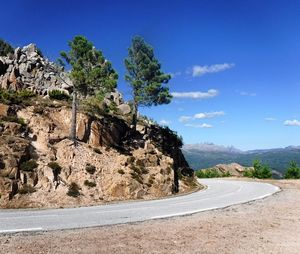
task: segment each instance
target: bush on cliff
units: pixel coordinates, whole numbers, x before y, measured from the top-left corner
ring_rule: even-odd
[[[2,89],[0,89],[0,103],[9,104],[7,105],[18,104],[27,104],[27,103],[31,98],[36,96],[32,91],[25,89],[23,89],[19,91],[14,91]]]
[[[49,94],[49,98],[55,100],[69,100],[70,98],[71,97],[64,92],[59,90],[53,90],[48,93]]]

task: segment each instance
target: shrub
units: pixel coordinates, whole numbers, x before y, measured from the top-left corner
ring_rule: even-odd
[[[28,160],[30,161],[26,161],[20,164],[20,170],[25,171],[31,172],[32,171],[36,168],[38,167],[38,165],[36,161],[34,160]]]
[[[80,189],[78,185],[74,182],[72,182],[69,186],[68,190],[67,195],[73,197],[79,197],[80,195],[79,189],[80,191]]]
[[[98,154],[102,154],[102,153],[99,148],[94,148],[93,151]]]
[[[48,167],[49,167],[53,170],[57,171],[61,171],[62,168],[61,167],[57,162],[51,161],[53,162],[48,163]]]
[[[28,194],[32,193],[36,191],[32,186],[26,184],[22,186],[23,187],[19,189],[18,192],[20,194]]]
[[[20,124],[22,126],[26,126],[26,124],[23,118],[19,118],[16,116],[5,116],[1,118],[3,122],[4,121],[9,122],[14,122]]]
[[[70,99],[69,94],[68,96],[65,92],[58,90],[52,90],[47,94],[49,94],[49,98],[51,99],[58,100],[68,100]]]
[[[139,175],[142,173],[140,168],[134,165],[132,165],[131,168],[133,171],[134,172]]]
[[[28,100],[33,97],[37,95],[32,92],[32,91],[25,89],[18,91],[19,92],[9,90],[1,89],[0,90],[0,102],[6,104],[10,105],[13,104],[24,104],[24,103],[28,104]]]
[[[86,171],[90,174],[94,174],[96,170],[96,167],[93,165],[87,164],[85,170],[86,168]]]
[[[253,178],[254,177],[253,174],[253,170],[252,169],[248,169],[244,171],[243,176],[246,177]]]
[[[56,162],[52,161],[53,162],[48,163],[48,167],[50,167],[52,169],[54,177],[54,180],[57,181],[58,176],[61,172],[62,167]]]
[[[212,178],[225,177],[229,177],[232,175],[228,172],[226,172],[222,173],[218,171],[218,170],[214,168],[210,168],[210,169],[201,170],[197,170],[196,172],[196,176],[199,178]]]
[[[253,164],[254,169],[253,174],[254,177],[257,178],[263,179],[272,178],[272,172],[269,166],[265,164],[260,164],[262,163],[258,160],[255,160]]]
[[[36,96],[37,95],[30,90],[24,89],[23,89],[19,91],[18,90],[17,95],[18,97],[23,100],[26,99],[31,98]]]
[[[259,160],[255,160],[253,163],[253,169],[249,169],[245,171],[243,175],[246,177],[256,178],[263,179],[272,178],[272,172],[269,166],[265,164],[262,164]]]
[[[124,170],[123,169],[119,169],[118,172],[118,173],[122,175],[125,174]]]
[[[92,187],[90,188],[96,187],[96,183],[94,182],[90,182],[92,181],[85,180],[84,183],[85,186]]]
[[[284,178],[287,179],[300,179],[300,169],[295,161],[291,161],[288,168],[285,173]]]
[[[143,180],[140,175],[135,172],[131,172],[133,173],[130,173],[133,179],[134,179],[141,184],[143,184]]]

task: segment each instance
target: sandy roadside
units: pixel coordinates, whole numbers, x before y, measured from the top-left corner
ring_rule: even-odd
[[[300,180],[298,181],[268,181],[281,187],[283,191],[265,199],[224,209],[200,213],[190,216],[125,225],[121,225],[89,229],[73,230],[28,234],[5,235],[0,237],[0,253],[23,253],[140,253],[268,253],[300,253]]]

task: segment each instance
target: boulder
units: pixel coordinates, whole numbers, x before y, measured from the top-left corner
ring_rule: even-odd
[[[118,111],[119,109],[120,114],[125,115],[127,115],[131,113],[131,109],[129,105],[127,104],[122,104],[118,106]]]

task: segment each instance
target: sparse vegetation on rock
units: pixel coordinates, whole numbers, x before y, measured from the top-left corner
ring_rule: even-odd
[[[80,188],[75,182],[71,182],[71,184],[69,186],[68,190],[67,195],[71,197],[75,197],[76,198],[80,196],[80,191],[79,193]]]
[[[70,96],[63,91],[57,90],[53,90],[49,91],[49,97],[50,99],[59,100],[69,100],[70,98]]]
[[[90,188],[96,187],[97,184],[94,182],[88,181],[90,180],[85,180],[84,183],[85,186],[92,187]]]
[[[93,165],[87,164],[85,170],[90,174],[94,174],[96,170],[96,167]]]
[[[125,102],[121,94],[115,88],[104,94],[95,92],[87,97],[83,94],[78,98],[81,102],[76,115],[76,138],[78,145],[75,149],[69,138],[72,115],[70,101],[62,101],[50,96],[51,91],[58,90],[72,95],[73,90],[73,82],[65,71],[42,57],[35,45],[31,44],[23,48],[17,48],[13,56],[0,58],[0,132],[0,186],[1,200],[0,207],[16,207],[20,204],[31,207],[38,206],[49,206],[56,207],[74,205],[88,205],[115,200],[138,199],[143,198],[147,199],[169,195],[187,189],[188,180],[183,176],[180,190],[178,174],[193,178],[193,173],[186,162],[180,150],[182,142],[175,133],[141,117],[138,122],[136,130],[131,126],[132,110],[130,103]],[[99,78],[98,71],[103,67],[107,68],[108,87],[116,87],[116,75],[112,72],[110,63],[100,61],[101,56],[96,56],[103,66],[95,69],[95,79]],[[91,107],[84,107],[87,100],[93,101],[94,111],[90,111]],[[90,60],[95,52],[93,48],[89,56],[83,54],[84,61]],[[80,188],[77,183],[81,183],[89,188]],[[79,199],[70,199],[66,196],[78,197],[83,196]],[[95,85],[102,85],[99,79]],[[23,192],[29,195],[16,195]],[[62,81],[61,77],[66,80],[67,85]],[[61,93],[55,92],[59,97]],[[34,189],[35,194],[31,194]]]
[[[26,161],[20,164],[20,170],[25,171],[32,171],[38,167],[38,163],[34,160],[28,160],[30,161]]]

